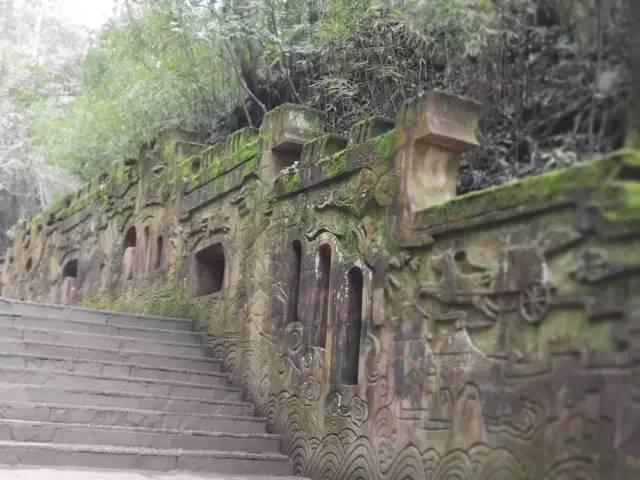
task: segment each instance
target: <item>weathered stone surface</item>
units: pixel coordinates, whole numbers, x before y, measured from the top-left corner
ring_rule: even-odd
[[[286,105],[268,117],[257,139],[241,135],[221,146],[184,149],[176,144],[165,145],[168,196],[159,204],[142,203],[139,183],[155,172],[139,165],[122,167],[110,176],[109,189],[84,188],[81,196],[20,226],[3,278],[5,296],[52,302],[59,301],[66,261],[77,258],[77,301],[90,305],[196,318],[200,328],[208,334],[212,352],[269,423],[270,430],[283,434],[283,451],[291,456],[296,472],[317,480],[417,480],[468,479],[561,480],[632,479],[640,476],[640,369],[640,163],[637,151],[621,152],[593,162],[461,196],[453,191],[460,152],[475,145],[473,103],[443,94],[429,94],[406,107],[394,124],[379,118],[359,125],[349,142],[325,134],[317,114]],[[141,352],[114,351],[112,343],[99,349],[83,346],[78,333],[19,344],[3,340],[0,350],[24,355],[96,353],[96,361],[130,364],[142,361]],[[191,355],[181,345],[170,344],[145,357],[144,369],[161,376],[160,368],[204,369],[210,360]],[[137,231],[133,278],[125,282],[124,238],[131,227]],[[221,245],[225,255],[197,255],[214,245]],[[195,288],[207,284],[199,275],[219,279],[212,289]],[[6,334],[19,331],[0,323]]]
[[[300,477],[279,477],[261,476],[213,475],[209,474],[197,475],[184,473],[164,474],[149,472],[133,472],[129,473],[102,471],[96,469],[90,470],[64,469],[32,469],[20,468],[0,467],[0,475],[3,480],[40,480],[44,479],[57,480],[299,480]]]
[[[106,314],[106,312],[42,306],[2,300],[0,304],[0,328],[3,339],[0,358],[0,465],[19,465],[68,466],[117,469],[121,470],[204,471],[216,473],[288,475],[292,472],[290,459],[279,453],[281,436],[265,432],[267,420],[253,416],[254,406],[242,400],[242,390],[229,385],[219,363],[206,357],[206,347],[198,334],[184,330],[154,329],[149,326],[188,325],[192,323],[177,319]],[[150,365],[154,356],[161,358],[163,364],[174,364],[172,353],[156,352],[157,346],[188,347],[199,353],[211,370],[184,370]],[[31,344],[60,346],[58,356],[11,351],[13,345],[27,347]],[[106,345],[124,356],[123,362],[102,361],[99,354]],[[139,348],[134,360],[127,359],[128,349]],[[129,337],[125,334],[151,332],[148,336]],[[31,341],[35,333],[43,336],[42,341]],[[172,342],[171,334],[183,342]],[[73,346],[74,341],[86,349]]]

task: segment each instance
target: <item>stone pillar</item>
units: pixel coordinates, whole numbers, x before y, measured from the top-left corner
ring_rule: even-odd
[[[399,141],[397,163],[401,179],[402,205],[411,213],[420,211],[453,198],[456,194],[461,155],[478,144],[475,133],[479,115],[479,104],[473,101],[439,91],[430,91],[424,96],[406,105],[403,109],[398,120]]]
[[[269,112],[265,117],[261,130],[263,145],[263,155],[260,168],[260,174],[263,181],[270,183],[275,179],[282,170],[292,166],[300,159],[303,145],[309,141],[323,135],[325,118],[322,112],[294,104],[285,104]]]

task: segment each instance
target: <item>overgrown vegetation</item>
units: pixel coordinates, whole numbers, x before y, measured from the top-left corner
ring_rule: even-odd
[[[435,87],[477,98],[484,104],[481,126],[482,146],[466,158],[459,187],[462,193],[514,178],[572,164],[584,158],[619,147],[623,144],[628,88],[628,6],[626,0],[411,0],[389,1],[358,0],[160,0],[132,14],[128,22],[106,28],[84,61],[80,95],[65,115],[41,118],[33,133],[50,160],[89,177],[119,158],[137,155],[139,147],[163,130],[174,126],[198,131],[212,142],[240,127],[260,124],[265,111],[289,100],[326,111],[329,130],[345,134],[356,121],[374,113],[393,118],[404,100]]]

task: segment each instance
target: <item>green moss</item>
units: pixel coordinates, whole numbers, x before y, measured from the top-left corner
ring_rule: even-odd
[[[370,140],[369,143],[372,147],[377,157],[384,160],[391,160],[394,153],[396,149],[396,130],[391,130]]]
[[[124,312],[131,311],[128,304],[120,298],[115,298],[106,294],[92,293],[81,297],[80,306],[84,308],[103,310],[117,312]]]
[[[624,159],[624,165],[634,168],[640,168],[640,150],[628,149],[624,149],[614,153],[616,155],[622,156]]]
[[[236,167],[258,158],[261,152],[261,146],[258,138],[240,145],[235,144],[236,154],[230,155],[219,152],[220,145],[214,146],[202,153],[201,155],[205,164],[199,171],[193,172],[191,168],[191,163],[194,157],[191,157],[180,162],[178,166],[178,173],[180,177],[189,179],[192,188],[208,181],[215,180]],[[244,140],[244,136],[239,138]]]
[[[499,209],[512,208],[524,212],[537,209],[542,205],[560,204],[573,200],[578,193],[597,189],[617,175],[622,165],[621,157],[615,156],[582,164],[578,166],[554,171],[549,173],[524,179],[457,197],[447,202],[430,208],[420,213],[420,223],[434,226],[472,218],[482,214],[492,213]]]
[[[348,159],[348,150],[344,150],[332,156],[323,166],[323,172],[324,176],[329,178],[338,176],[343,174],[347,171]]]
[[[260,155],[261,153],[261,145],[258,139],[253,142],[246,144],[243,148],[239,150],[237,154],[235,155],[236,163],[243,163],[252,159]]]
[[[300,172],[301,171],[297,170],[295,172],[287,174],[282,177],[280,177],[283,181],[284,188],[285,192],[290,193],[295,192],[302,189],[302,184]]]
[[[162,156],[166,163],[169,164],[169,163],[174,157],[176,150],[176,143],[178,142],[173,141],[175,142],[170,142],[164,146]]]
[[[613,223],[631,223],[640,220],[640,182],[629,181],[625,182],[618,182],[610,188],[610,191],[607,196],[608,200],[606,205],[601,207],[602,213],[604,218]]]

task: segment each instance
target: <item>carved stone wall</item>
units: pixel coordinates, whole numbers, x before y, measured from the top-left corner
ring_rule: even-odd
[[[297,472],[316,480],[583,480],[640,478],[640,154],[630,150],[585,164],[458,197],[454,191],[461,154],[475,144],[476,106],[466,100],[434,92],[406,105],[395,122],[375,117],[356,125],[349,139],[324,134],[321,114],[286,104],[268,115],[261,130],[242,129],[218,146],[199,145],[175,134],[163,137],[137,160],[127,160],[58,205],[20,225],[5,266],[3,292],[8,297],[164,313],[179,305],[197,317],[233,380],[244,387],[274,431],[283,433],[283,450],[293,458]],[[211,281],[201,288],[205,273]]]

